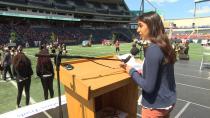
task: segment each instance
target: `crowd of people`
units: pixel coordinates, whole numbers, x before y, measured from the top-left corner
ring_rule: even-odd
[[[116,27],[107,29],[99,28],[85,28],[78,26],[78,28],[73,28],[71,25],[70,27],[63,25],[65,26],[59,26],[63,23],[58,23],[55,25],[48,22],[41,21],[44,23],[39,24],[37,20],[37,22],[29,21],[20,21],[6,22],[4,21],[0,22],[0,42],[1,44],[5,44],[11,42],[15,42],[18,44],[23,44],[26,42],[31,47],[37,46],[37,42],[46,43],[52,42],[58,40],[60,44],[61,43],[69,44],[73,45],[77,44],[81,44],[83,40],[88,40],[90,35],[92,35],[93,43],[101,43],[103,39],[107,39],[111,40],[110,36],[114,33],[112,32],[120,32],[118,33],[125,35],[119,38],[125,41],[129,41],[132,34],[130,33],[128,29],[124,28],[125,29]]]
[[[23,44],[24,42],[28,42],[30,46],[35,46],[35,41],[40,41],[43,43],[47,43],[51,41],[54,41],[58,39],[60,43],[71,43],[73,42],[78,43],[78,41],[82,40],[84,36],[80,31],[76,31],[64,29],[54,28],[47,28],[40,26],[42,28],[33,27],[29,24],[22,25],[8,24],[0,24],[0,36],[1,34],[0,40],[1,44],[5,44],[11,42],[12,38],[14,38],[15,42],[20,43],[18,44]]]
[[[6,46],[1,46],[2,53],[1,51],[0,55],[1,55],[0,61],[0,65],[2,80],[7,81],[11,80],[10,79],[8,79],[7,73],[9,73],[11,79],[12,80],[16,81],[18,90],[17,93],[17,98],[16,102],[17,108],[21,108],[20,101],[21,103],[22,93],[24,89],[26,96],[26,105],[29,105],[30,99],[30,93],[31,77],[34,73],[32,67],[31,61],[28,57],[23,51],[23,48],[20,44],[17,48],[13,47],[9,47],[5,45]],[[48,96],[48,92],[51,98],[55,97],[54,96],[53,84],[54,76],[54,69],[53,64],[50,58],[48,57],[39,57],[37,58],[36,69],[36,75],[40,78],[42,85],[42,86],[44,93],[44,98],[46,101],[49,97]],[[43,44],[43,45],[40,46],[40,49],[39,54],[44,54],[55,53],[57,48],[60,54],[66,52],[66,48],[64,44],[62,45],[58,45],[57,47],[53,48],[53,46]]]
[[[173,35],[172,38],[173,39],[210,39],[210,34],[208,33],[192,33],[194,34],[186,33],[177,33]]]

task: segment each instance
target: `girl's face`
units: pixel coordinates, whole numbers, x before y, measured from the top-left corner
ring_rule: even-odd
[[[149,38],[149,29],[146,23],[142,22],[143,21],[138,21],[138,24],[137,33],[139,33],[139,34],[143,40],[145,40]]]

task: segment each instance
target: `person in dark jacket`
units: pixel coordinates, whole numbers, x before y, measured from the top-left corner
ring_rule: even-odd
[[[22,95],[23,88],[25,88],[26,100],[26,105],[29,105],[30,99],[30,92],[31,76],[33,75],[33,71],[31,66],[31,62],[30,60],[24,53],[20,52],[21,53],[16,53],[18,54],[14,56],[13,63],[13,73],[16,78],[17,85],[18,89],[17,100],[17,105],[18,109],[20,106],[21,108],[20,103]]]
[[[44,92],[44,97],[46,101],[48,98],[48,91],[49,89],[50,97],[53,98],[54,96],[53,83],[54,75],[54,71],[52,62],[50,58],[48,57],[38,57],[38,59],[36,69],[37,76],[39,76],[41,80],[42,85]],[[39,54],[49,54],[48,50],[44,47],[41,47],[40,50]]]
[[[145,57],[143,65],[143,73],[140,73],[132,67],[126,66],[126,70],[130,75],[133,80],[142,88],[142,102],[141,100],[142,108],[142,118],[169,118],[171,110],[172,110],[176,102],[176,87],[174,73],[174,64],[176,60],[175,53],[170,43],[168,38],[165,33],[164,27],[160,17],[156,12],[148,12],[142,14],[138,19],[138,27],[137,31],[143,39],[149,41],[149,44],[145,51]]]
[[[131,48],[130,52],[133,56],[137,56],[135,55],[139,54],[140,51],[137,47],[135,43],[133,45],[132,43],[132,48]]]
[[[2,62],[3,70],[3,79],[6,80],[6,76],[8,71],[12,80],[13,78],[14,80],[13,75],[11,69],[12,58],[8,47],[5,47],[4,51],[5,49],[5,54],[4,54]]]

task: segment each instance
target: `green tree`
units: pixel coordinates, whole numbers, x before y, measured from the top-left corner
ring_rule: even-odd
[[[56,36],[54,32],[52,32],[50,37],[50,41],[53,42],[55,42],[56,38]]]
[[[10,34],[10,41],[11,43],[15,43],[17,39],[16,32],[12,31]]]

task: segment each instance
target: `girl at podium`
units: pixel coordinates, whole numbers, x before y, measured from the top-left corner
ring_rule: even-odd
[[[176,60],[175,53],[165,32],[163,24],[159,15],[155,12],[149,12],[141,14],[138,19],[138,26],[137,31],[144,41],[145,40],[149,42],[148,46],[145,50],[145,57],[143,65],[143,69],[142,73],[137,72],[135,69],[127,65],[126,66],[126,70],[130,75],[133,80],[142,88],[142,102],[141,100],[142,108],[142,118],[169,118],[171,112],[176,102],[176,89],[174,73],[174,64]]]

